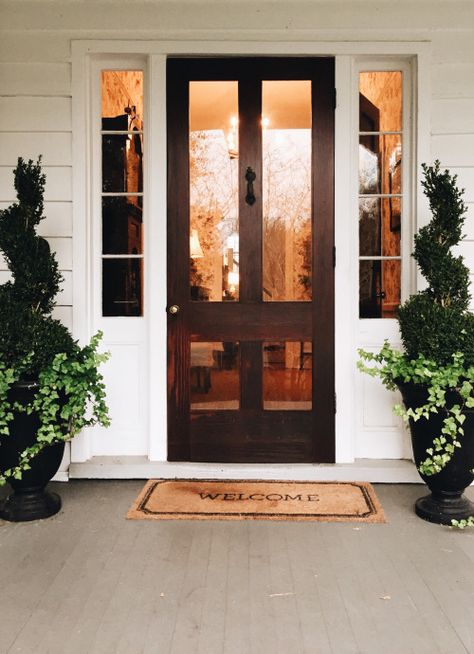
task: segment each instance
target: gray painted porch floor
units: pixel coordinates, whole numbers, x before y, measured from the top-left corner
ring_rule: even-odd
[[[418,485],[374,485],[389,521],[386,525],[271,522],[189,522],[125,521],[125,512],[142,486],[143,481],[73,481],[67,484],[53,484],[63,497],[63,511],[47,521],[18,524],[0,522],[0,653],[36,654],[221,654],[298,654],[343,654],[474,653],[474,532],[459,532],[424,522],[413,515],[412,503],[424,490]]]

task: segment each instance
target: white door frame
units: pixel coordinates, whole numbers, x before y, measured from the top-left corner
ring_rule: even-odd
[[[430,42],[295,42],[199,41],[73,40],[72,45],[73,169],[73,327],[74,337],[84,342],[91,336],[93,329],[91,309],[91,263],[89,259],[91,226],[91,189],[89,176],[91,152],[90,105],[91,88],[90,65],[92,58],[100,56],[146,56],[148,63],[148,84],[147,105],[149,118],[153,107],[153,123],[149,119],[147,164],[148,188],[148,244],[146,263],[146,299],[149,340],[148,345],[148,418],[149,446],[147,456],[152,461],[167,461],[166,291],[166,55],[228,55],[335,56],[337,97],[335,151],[335,240],[338,254],[335,279],[336,295],[336,383],[337,403],[336,426],[336,463],[352,462],[354,458],[357,372],[355,366],[358,328],[357,297],[346,281],[355,279],[352,232],[347,227],[348,216],[355,215],[353,143],[357,137],[352,94],[354,57],[395,57],[412,62],[414,96],[413,107],[415,138],[412,149],[413,171],[419,171],[419,163],[430,160]],[[72,442],[72,460],[76,462],[87,461],[91,455],[91,434],[86,431]],[[415,223],[423,224],[427,217],[427,208],[416,174]]]

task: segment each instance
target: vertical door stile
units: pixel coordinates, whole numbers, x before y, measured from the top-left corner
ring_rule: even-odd
[[[240,255],[241,267],[240,302],[256,304],[261,303],[262,291],[262,158],[261,110],[262,84],[260,79],[252,79],[242,78],[239,83],[239,141],[240,145],[239,170],[239,203],[241,251]],[[241,410],[252,409],[260,410],[262,406],[262,344],[257,341],[244,341],[240,343],[241,361]],[[247,189],[246,175],[249,167],[256,175],[253,185],[255,201],[252,205],[246,202]]]
[[[317,77],[313,78],[312,91],[313,119],[313,148],[312,152],[313,180],[313,287],[316,296],[313,301],[313,407],[326,407],[326,410],[317,411],[318,432],[325,436],[314,440],[315,460],[319,462],[333,462],[335,458],[335,442],[334,397],[335,379],[334,326],[334,271],[333,262],[334,240],[334,60],[325,60],[319,64]]]
[[[167,88],[167,113],[174,118],[168,121],[168,142],[174,145],[168,148],[168,208],[167,219],[168,241],[168,305],[178,305],[179,311],[175,314],[168,313],[168,408],[169,432],[172,437],[169,442],[169,457],[184,460],[188,459],[190,450],[189,437],[189,372],[190,359],[189,340],[187,332],[187,316],[189,308],[189,161],[189,126],[188,108],[189,86],[187,81],[181,73],[182,67],[181,62],[169,62]]]

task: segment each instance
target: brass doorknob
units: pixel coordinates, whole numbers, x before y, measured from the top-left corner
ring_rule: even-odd
[[[175,315],[173,314],[177,314],[179,312],[180,308],[178,305],[171,305],[168,310],[169,313]]]

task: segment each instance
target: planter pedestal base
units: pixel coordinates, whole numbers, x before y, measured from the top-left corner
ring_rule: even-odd
[[[25,488],[27,489],[15,490],[12,494],[11,493],[0,507],[0,519],[15,522],[19,522],[43,519],[50,517],[57,513],[61,508],[61,500],[60,496],[52,492],[48,492],[43,488]]]
[[[454,493],[443,492],[432,494],[419,498],[415,504],[415,511],[418,516],[428,521],[438,524],[451,525],[451,520],[462,520],[474,515],[474,503],[472,502],[461,493]]]

